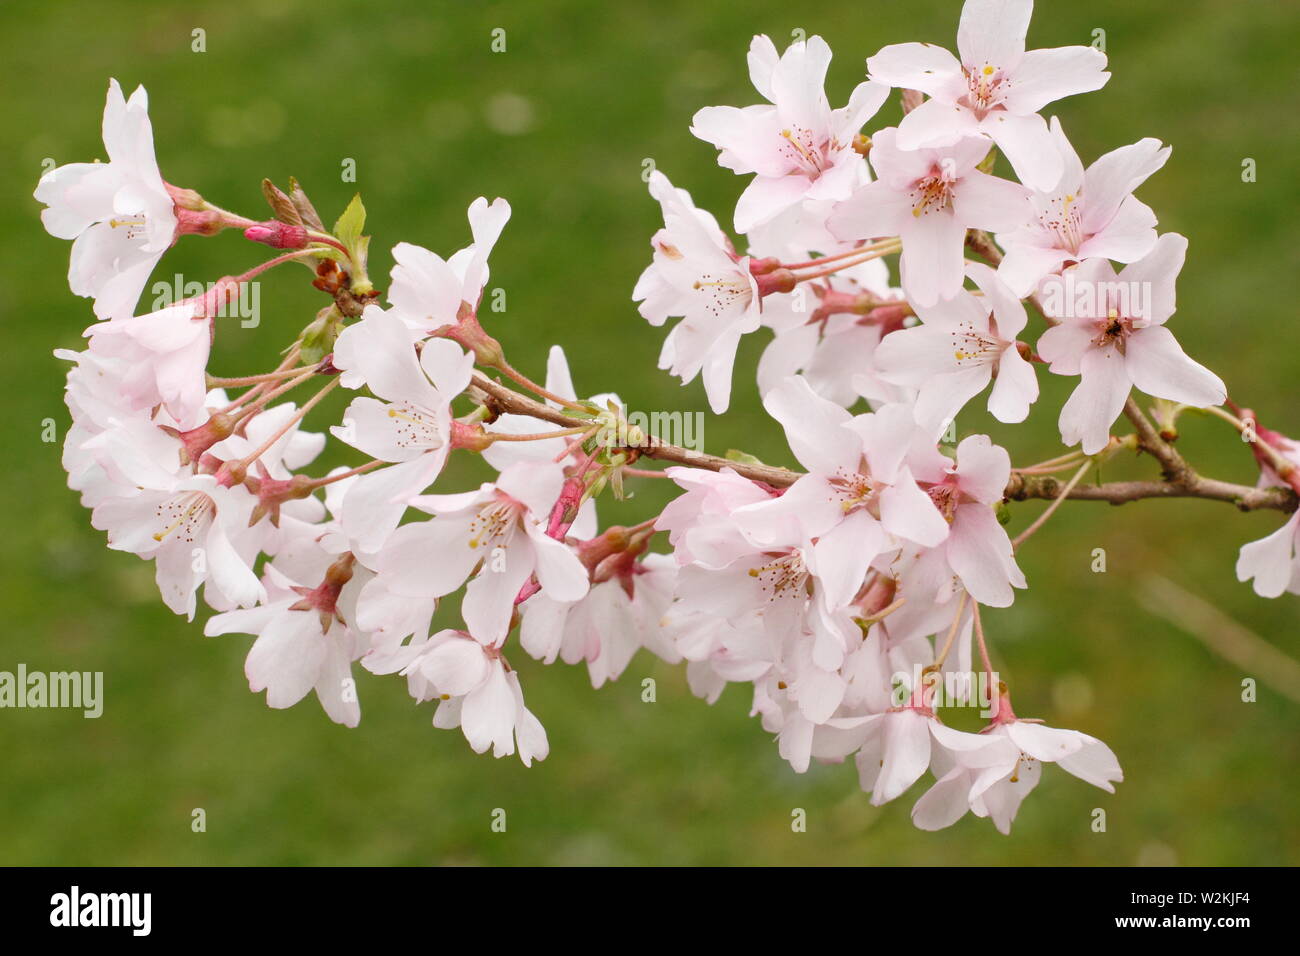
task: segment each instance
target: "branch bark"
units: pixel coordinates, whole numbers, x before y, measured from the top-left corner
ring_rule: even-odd
[[[1245,511],[1268,509],[1293,513],[1299,504],[1296,493],[1288,488],[1257,488],[1199,476],[1170,444],[1164,441],[1131,398],[1125,410],[1135,424],[1141,448],[1154,456],[1160,464],[1166,480],[1108,482],[1099,485],[1077,484],[1067,496],[1068,500],[1105,501],[1115,505],[1148,498],[1198,498],[1228,502]],[[803,473],[775,466],[744,463],[675,446],[648,435],[648,444],[635,450],[647,458],[714,471],[728,468],[747,478],[778,488],[789,487]],[[475,370],[470,385],[471,396],[495,414],[509,413],[531,416],[566,428],[588,423],[564,411],[523,395]],[[1013,471],[1003,496],[1008,500],[1055,499],[1060,495],[1065,483],[1052,476],[1028,475]]]

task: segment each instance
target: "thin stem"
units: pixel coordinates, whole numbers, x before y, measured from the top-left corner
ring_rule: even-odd
[[[850,250],[830,255],[794,263],[782,263],[781,268],[792,270],[814,267],[819,267],[828,263],[857,255],[869,250],[897,243],[900,241],[895,237],[870,242]]]
[[[288,368],[265,373],[240,377],[226,377],[208,376],[207,381],[209,387],[240,387],[277,381],[300,374],[300,370],[296,368]]]
[[[565,437],[586,432],[590,430],[584,426],[575,426],[570,428],[550,432],[521,434],[515,434],[503,432],[487,432],[483,435],[493,443],[500,442],[520,442],[537,441]]]
[[[245,469],[267,451],[292,428],[299,422],[334,388],[340,383],[340,378],[334,377],[300,408],[297,412],[260,446],[253,452],[241,459],[240,465]]]
[[[976,602],[973,607],[974,628],[982,661],[989,687],[993,687],[993,672],[987,646],[978,603]]]
[[[961,620],[968,594],[963,590],[958,600],[957,607],[942,650],[932,666],[936,669],[942,668],[953,645]]]
[[[859,257],[840,262],[805,275],[795,275],[796,282],[810,281],[828,276],[847,268],[897,252],[901,249],[901,244],[894,242],[887,246],[873,250]]]
[[[343,472],[312,480],[309,486],[314,489],[322,487],[369,471],[377,467],[392,463],[377,459]]]
[[[496,367],[505,375],[520,385],[539,396],[566,408],[577,411],[586,411],[585,407],[575,401],[556,395],[533,381],[515,369],[507,362],[503,360]]]
[[[1013,551],[1017,548],[1044,524],[1067,497],[1091,467],[1092,461],[1088,460],[1079,468],[1067,483],[1060,493],[1037,518],[1019,535],[1012,541]]]

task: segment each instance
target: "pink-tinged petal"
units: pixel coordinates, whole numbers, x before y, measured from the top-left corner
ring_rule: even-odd
[[[957,465],[955,471],[961,491],[983,504],[994,504],[1001,500],[1011,472],[1010,456],[1005,448],[994,444],[986,435],[972,435],[962,440],[956,450]]]
[[[1110,793],[1115,793],[1113,783],[1123,781],[1123,773],[1116,756],[1106,744],[1094,738],[1087,738],[1085,745],[1077,752],[1057,761],[1060,767],[1078,778]]]
[[[750,79],[757,91],[769,101],[773,101],[774,96],[771,83],[772,76],[781,57],[771,39],[765,35],[757,35],[752,39],[747,56],[747,61]]]
[[[982,263],[970,262],[966,267],[967,274],[984,294],[996,323],[998,336],[1006,341],[1012,341],[1024,329],[1027,322],[1027,315],[1020,297],[1016,296],[1004,283],[997,272]]]
[[[879,806],[895,798],[913,785],[928,768],[930,760],[930,742],[929,719],[910,709],[887,714],[883,722],[884,752],[883,763],[872,793],[871,804]]]
[[[912,479],[910,471],[905,466],[899,472],[894,482],[880,493],[881,522],[886,531],[925,547],[935,547],[949,535],[949,526],[928,494],[921,490]]]
[[[1082,190],[1085,203],[1080,227],[1086,234],[1099,232],[1109,224],[1121,206],[1142,183],[1166,164],[1172,148],[1163,146],[1157,138],[1144,138],[1138,142],[1115,150],[1100,157],[1086,171]]]
[[[1079,751],[1090,738],[1076,731],[1049,727],[1042,724],[1018,720],[1006,724],[1008,737],[1026,754],[1040,761],[1055,762]]]
[[[983,121],[982,129],[1000,148],[1011,164],[1017,176],[1026,187],[1042,192],[1052,192],[1064,175],[1064,162],[1045,121],[1039,114],[1018,115],[1005,112],[994,112]]]
[[[949,564],[973,599],[983,605],[994,607],[1009,607],[1014,601],[1013,587],[1026,587],[1026,581],[1014,558],[1010,540],[989,505],[976,503],[959,505],[946,546]]]
[[[786,716],[784,724],[778,737],[778,754],[789,763],[792,769],[797,773],[806,773],[810,763],[814,725],[801,714],[796,712]]]
[[[973,170],[963,177],[953,191],[953,206],[957,217],[964,225],[996,232],[1004,232],[1016,229],[1029,221],[1033,213],[1029,191],[1019,184]]]
[[[891,332],[883,337],[875,353],[875,359],[881,378],[890,383],[906,385],[921,385],[934,377],[956,371],[958,366],[952,346],[953,328],[945,324],[927,322],[924,324]],[[962,299],[961,295],[951,300],[941,300],[937,308]]]
[[[962,63],[968,67],[977,68],[987,64],[1008,71],[1019,63],[1025,51],[1025,42],[1033,5],[1032,0],[965,0],[959,23],[957,41]]]
[[[840,521],[843,515],[838,496],[822,474],[810,474],[801,477],[780,497],[761,501],[735,509],[732,516],[736,526],[750,542],[768,546],[823,534]],[[716,568],[724,557],[728,563],[736,557],[724,548],[720,554],[708,548],[701,548],[701,541],[692,539],[692,561]],[[724,529],[723,545],[733,543],[728,529]]]
[[[543,761],[549,754],[549,744],[544,727],[535,715],[526,708],[517,673],[511,672],[507,676],[516,704],[515,735],[518,747],[519,756],[525,767],[530,767],[533,760]]]
[[[1164,326],[1152,326],[1134,331],[1128,336],[1125,360],[1128,373],[1136,387],[1150,395],[1197,407],[1215,406],[1223,403],[1226,398],[1226,387],[1218,376],[1186,355],[1172,333]]]
[[[883,182],[876,181],[859,188],[849,199],[837,204],[827,222],[827,227],[836,238],[847,242],[897,236],[911,214],[911,205],[906,195],[891,188]]]
[[[856,468],[861,454],[861,446],[842,426],[853,418],[845,409],[817,394],[801,375],[787,379],[764,396],[763,405],[767,412],[782,425],[788,442],[798,461],[811,472],[832,474],[839,470]]]
[[[970,110],[946,97],[928,99],[906,114],[899,123],[897,141],[899,147],[906,150],[949,146],[966,137],[977,137],[980,133],[979,124]]]
[[[1145,319],[1150,324],[1162,324],[1176,311],[1176,280],[1184,264],[1188,243],[1185,237],[1176,233],[1167,233],[1159,237],[1152,251],[1142,259],[1125,267],[1118,275],[1118,279],[1130,288],[1140,289],[1141,294],[1137,297],[1143,302],[1142,315],[1134,315],[1129,317]]]
[[[757,380],[761,396],[765,396],[786,379],[795,375],[812,361],[821,336],[820,330],[817,325],[800,324],[786,331],[782,331],[766,346],[758,364]],[[798,315],[797,320],[806,321],[806,316]]]
[[[1096,334],[1092,326],[1079,322],[1067,320],[1047,330],[1038,338],[1037,351],[1040,357],[1049,363],[1050,372],[1062,375],[1079,375],[1082,358],[1093,348],[1093,340]]]
[[[536,562],[535,573],[544,590],[552,599],[571,602],[579,600],[588,594],[589,583],[588,572],[576,555],[567,545],[544,534],[539,526],[529,526],[528,533],[536,552]]]
[[[1111,77],[1106,70],[1107,56],[1091,46],[1071,46],[1028,51],[1015,69],[1013,79],[1004,101],[1007,110],[1022,114],[1036,113],[1049,103],[1065,97],[1100,89]]]
[[[865,511],[857,511],[848,515],[835,527],[821,536],[812,549],[812,570],[820,583],[825,606],[832,609],[847,606],[861,588],[871,562],[889,548],[889,542],[879,522]]]
[[[391,250],[395,263],[392,272],[388,300],[401,315],[421,327],[430,329],[454,322],[461,300],[462,283],[455,271],[439,256],[425,248],[402,241]]]
[[[992,376],[992,366],[988,363],[980,362],[972,365],[958,367],[944,374],[934,375],[922,383],[914,408],[916,423],[937,439],[972,398],[988,386]]]
[[[1003,352],[998,364],[997,372],[987,405],[989,412],[999,421],[1006,423],[1021,423],[1027,418],[1031,406],[1039,396],[1039,385],[1033,365],[1021,356],[1016,347],[1012,345]]]
[[[921,306],[932,305],[940,299],[952,298],[962,287],[966,225],[948,210],[940,210],[924,216],[909,216],[899,231],[903,241],[901,260],[902,285],[909,299]]]
[[[792,689],[800,711],[807,720],[814,724],[821,724],[831,718],[843,699],[846,688],[846,682],[839,672],[823,670],[810,660],[799,660]]]
[[[829,112],[824,93],[826,75],[832,56],[829,46],[821,36],[812,36],[805,41],[791,43],[773,70],[771,81],[773,100],[786,123],[811,126],[823,112]]]
[[[397,527],[410,499],[435,479],[446,453],[431,452],[357,478],[343,498],[342,524],[344,531],[359,550],[365,552],[377,552]]]
[[[1021,759],[1009,774],[982,789],[979,799],[982,803],[984,811],[993,821],[998,830],[1005,835],[1010,833],[1011,826],[1023,800],[1037,785],[1041,777],[1042,767],[1040,762],[1029,759]],[[976,786],[980,786],[978,781],[982,777],[996,773],[996,769],[989,769],[978,776]]]
[[[1098,454],[1108,443],[1110,427],[1119,416],[1132,385],[1123,355],[1113,345],[1100,348],[1092,348],[1083,355],[1080,364],[1081,381],[1064,405],[1060,414],[1059,423],[1063,443],[1068,447],[1081,442],[1084,455]]]
[[[502,664],[497,660],[491,667],[487,681],[464,698],[460,716],[461,728],[472,749],[478,754],[493,746],[495,756],[500,757],[514,753],[513,737],[516,709],[516,704]]]
[[[1033,291],[1040,281],[1057,270],[1069,257],[1069,253],[1062,248],[1035,245],[1018,241],[1010,235],[997,237],[1005,250],[1005,255],[998,268],[998,274],[1003,281],[1016,295],[1027,296]]]
[[[408,523],[395,530],[372,561],[374,567],[387,581],[392,593],[413,597],[440,597],[460,588],[483,555],[480,550],[469,547],[469,529],[474,513],[436,518],[430,521]],[[430,561],[428,555],[438,555],[438,560]]]
[[[1236,568],[1237,580],[1244,582],[1252,579],[1255,592],[1262,597],[1275,598],[1287,591],[1293,574],[1297,535],[1300,531],[1300,512],[1296,512],[1280,529],[1265,537],[1241,546]]]
[[[266,599],[266,591],[250,567],[250,563],[240,556],[219,521],[214,522],[203,544],[209,584],[217,589],[232,604],[239,607],[248,607]],[[188,558],[190,549],[185,549]]]
[[[438,693],[453,696],[463,696],[480,686],[489,676],[490,663],[482,646],[477,641],[461,638],[454,638],[440,644],[421,657],[417,665],[418,670],[431,682]]]
[[[961,65],[953,54],[944,48],[928,43],[910,42],[885,46],[866,61],[868,74],[871,79],[895,88],[917,90],[931,96],[944,92],[960,77]]]
[[[351,663],[343,643],[343,638],[331,634],[324,637],[327,644],[327,653],[322,661],[315,687],[317,698],[326,714],[336,723],[349,727],[359,726],[361,715],[360,705],[352,679]]]
[[[860,130],[863,124],[877,113],[887,100],[890,92],[889,85],[871,81],[867,81],[857,85],[851,93],[847,105],[843,108],[834,112],[835,136],[843,143],[849,142]]]
[[[501,473],[495,485],[500,492],[525,505],[534,516],[541,520],[545,520],[560,495],[564,481],[563,469],[554,463],[544,464],[522,462],[511,466]]]
[[[780,121],[775,109],[769,106],[755,106],[742,109],[728,106],[704,107],[694,115],[690,130],[693,135],[713,145],[721,151],[719,164],[739,174],[757,173],[764,176],[780,176],[789,170],[789,164],[779,150]]]
[[[810,183],[806,176],[794,174],[771,177],[760,175],[754,177],[737,202],[734,224],[737,232],[746,233],[769,222],[801,201],[809,190]]]
[[[970,784],[970,774],[965,768],[957,767],[940,779],[918,799],[912,810],[912,821],[917,828],[928,831],[936,831],[952,825],[970,810],[968,795]]]
[[[516,533],[511,541],[498,544],[479,556],[484,560],[481,570],[467,585],[461,609],[467,630],[477,640],[490,645],[500,644],[507,635],[514,608],[514,600],[535,569],[535,548],[525,535]]]
[[[1121,205],[1118,211],[1103,228],[1080,244],[1077,255],[1081,259],[1095,257],[1110,259],[1124,263],[1135,262],[1151,252],[1157,242],[1156,217],[1150,207],[1130,195]]]
[[[420,352],[420,365],[444,401],[449,401],[465,390],[470,380],[474,363],[473,355],[464,351],[459,345],[449,339],[433,338],[425,341]]]
[[[270,707],[280,709],[292,706],[302,699],[316,684],[326,653],[326,647],[315,612],[286,612],[274,618],[254,643],[245,661],[245,673],[254,694],[267,689],[267,702]]]

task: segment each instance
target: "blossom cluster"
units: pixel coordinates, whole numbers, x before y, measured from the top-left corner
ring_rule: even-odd
[[[359,200],[328,230],[300,187],[265,189],[275,217],[261,222],[227,212],[160,176],[143,88],[128,98],[111,82],[103,125],[108,162],[65,165],[43,176],[36,192],[49,233],[73,241],[69,286],[95,302],[86,350],[68,353],[66,471],[110,547],[153,561],[163,602],[192,621],[201,595],[213,611],[204,633],[254,635],[245,675],[272,708],[290,707],[313,691],[331,720],[354,727],[361,717],[352,667],[404,677],[415,700],[434,703],[433,726],[460,730],[475,751],[542,760],[550,747],[508,653],[587,666],[594,687],[618,678],[640,649],[686,667],[691,690],[712,703],[729,683],[748,685],[756,715],[794,771],[851,758],[874,805],[891,801],[931,774],[911,814],[918,827],[937,830],[972,812],[1006,832],[1047,761],[1108,792],[1123,777],[1116,756],[1097,738],[1018,717],[990,659],[980,608],[1007,608],[1027,583],[1003,523],[1012,457],[981,433],[956,438],[955,417],[978,397],[998,422],[1023,423],[1039,397],[1038,370],[1079,379],[1058,420],[1066,454],[1023,474],[1076,470],[1124,445],[1110,434],[1135,387],[1170,408],[1215,408],[1227,400],[1223,382],[1184,353],[1168,327],[1187,239],[1157,232],[1156,214],[1132,193],[1167,161],[1170,149],[1148,138],[1083,164],[1047,105],[1106,84],[1106,56],[1091,47],[1025,50],[1031,0],[967,0],[953,52],[925,43],[888,46],[866,60],[866,79],[835,109],[823,89],[832,52],[816,35],[779,51],[767,36],[754,37],[747,64],[761,104],[701,108],[690,131],[717,148],[719,164],[749,179],[734,211],[734,239],[657,169],[647,182],[665,220],[632,297],[652,325],[673,320],[658,365],[685,383],[700,377],[714,412],[729,408],[739,339],[764,327],[772,336],[755,373],[764,408],[782,429],[802,472],[666,455],[654,439],[614,447],[600,437],[624,418],[617,395],[578,396],[562,349],[552,348],[543,385],[516,371],[479,316],[491,252],[511,213],[506,201],[479,199],[468,210],[471,243],[448,257],[400,242],[385,297],[370,282]],[[292,261],[305,263],[330,301],[269,372],[223,379],[207,371],[224,309],[257,274]],[[214,281],[207,293],[137,316],[140,295],[160,257],[183,235],[210,236],[232,228],[278,252],[255,271]],[[1300,591],[1299,512],[1279,532],[1243,548],[1237,572],[1264,596]],[[595,500],[646,478],[670,479],[682,492],[661,513],[629,525],[598,524]],[[1295,487],[1300,444],[1261,428],[1261,486]],[[497,476],[475,490],[445,489],[437,481],[452,451],[482,456]],[[303,429],[305,416],[336,387],[353,396],[327,434]],[[977,685],[988,691],[981,732],[957,731],[940,720],[941,707],[975,705]],[[359,466],[307,475],[330,436],[366,457]],[[863,134],[894,89],[902,92],[902,122]],[[440,602],[461,592],[459,627],[441,627]],[[319,389],[300,405],[285,396],[302,385]],[[640,467],[660,456],[678,463],[660,472]],[[995,174],[999,154],[1016,178]]]

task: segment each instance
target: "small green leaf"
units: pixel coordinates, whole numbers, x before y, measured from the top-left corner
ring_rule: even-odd
[[[334,226],[334,235],[345,246],[352,250],[360,239],[366,220],[366,213],[359,192],[350,202]]]
[[[727,460],[747,465],[760,466],[764,464],[761,460],[751,454],[735,449],[728,449],[724,456]]]

